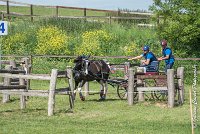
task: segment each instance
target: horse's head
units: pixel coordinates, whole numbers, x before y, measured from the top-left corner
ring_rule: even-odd
[[[82,55],[78,56],[74,61],[75,65],[74,69],[77,70],[82,70],[84,65],[87,60],[88,62],[88,60],[90,56]]]
[[[74,58],[74,63],[83,62],[84,60],[88,60],[90,56],[82,55],[78,56],[75,60]]]

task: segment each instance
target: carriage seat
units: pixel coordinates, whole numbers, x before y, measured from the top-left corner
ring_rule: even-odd
[[[158,72],[159,68],[159,61],[152,61],[148,66],[144,66],[146,67],[146,72]]]

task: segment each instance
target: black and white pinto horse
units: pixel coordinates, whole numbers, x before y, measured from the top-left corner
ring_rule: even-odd
[[[79,56],[74,60],[75,66],[73,69],[73,75],[75,82],[75,93],[78,89],[81,100],[85,101],[85,98],[82,93],[81,90],[81,89],[85,83],[89,81],[93,81],[95,80],[99,83],[101,84],[100,99],[101,100],[105,100],[106,96],[107,88],[107,80],[109,77],[110,68],[108,64],[103,60],[88,60],[89,58],[89,56]]]

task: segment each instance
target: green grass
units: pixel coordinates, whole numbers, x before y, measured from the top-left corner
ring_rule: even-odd
[[[50,117],[47,116],[47,108],[48,98],[42,97],[30,97],[27,103],[27,108],[24,110],[20,110],[19,103],[19,97],[15,96],[11,97],[11,102],[4,104],[0,103],[0,134],[33,134],[52,134],[56,133],[63,134],[61,133],[88,134],[99,133],[130,134],[187,134],[191,133],[190,116],[188,94],[187,90],[190,88],[187,85],[186,90],[186,99],[184,105],[176,107],[171,109],[167,107],[166,102],[148,101],[141,103],[136,102],[132,107],[128,105],[127,101],[119,100],[116,93],[116,89],[109,87],[109,93],[106,101],[98,101],[99,95],[91,95],[86,97],[86,101],[83,102],[77,97],[75,101],[75,106],[73,111],[68,110],[69,107],[68,96],[58,95],[56,96],[55,115]],[[35,87],[36,88],[40,87],[44,88],[49,83],[45,82],[42,84],[35,81],[32,83],[32,87],[34,83]],[[94,84],[96,83],[91,83],[90,86],[91,90],[95,90],[99,89],[99,85]],[[59,86],[65,83],[65,81],[59,81]],[[198,126],[196,133],[200,131],[200,127]],[[200,125],[199,121],[197,124]],[[200,110],[200,107],[197,109]],[[1,96],[0,100],[2,100]]]

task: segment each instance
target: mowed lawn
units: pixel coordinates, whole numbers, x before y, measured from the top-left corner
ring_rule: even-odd
[[[55,115],[50,117],[47,116],[47,108],[48,98],[44,97],[30,97],[27,102],[27,106],[25,110],[20,110],[20,104],[18,96],[11,96],[11,102],[4,104],[0,103],[0,134],[189,134],[191,133],[189,97],[188,91],[191,86],[187,84],[186,88],[186,99],[184,105],[173,108],[167,108],[166,102],[150,101],[146,101],[142,103],[135,102],[134,106],[129,106],[126,100],[120,100],[116,93],[116,89],[109,86],[109,90],[108,95],[106,101],[98,101],[100,95],[91,95],[87,96],[84,102],[77,97],[75,101],[75,106],[73,110],[69,110],[68,96],[60,95],[56,95]],[[90,87],[92,91],[99,89],[99,85],[92,83]],[[198,128],[194,129],[196,133],[200,132],[200,124],[198,121]],[[45,83],[39,84],[34,83],[38,86],[44,87],[49,84]],[[200,110],[200,106],[198,104],[198,111]],[[2,99],[2,94],[0,97],[0,102]],[[198,93],[198,99],[200,96]]]

